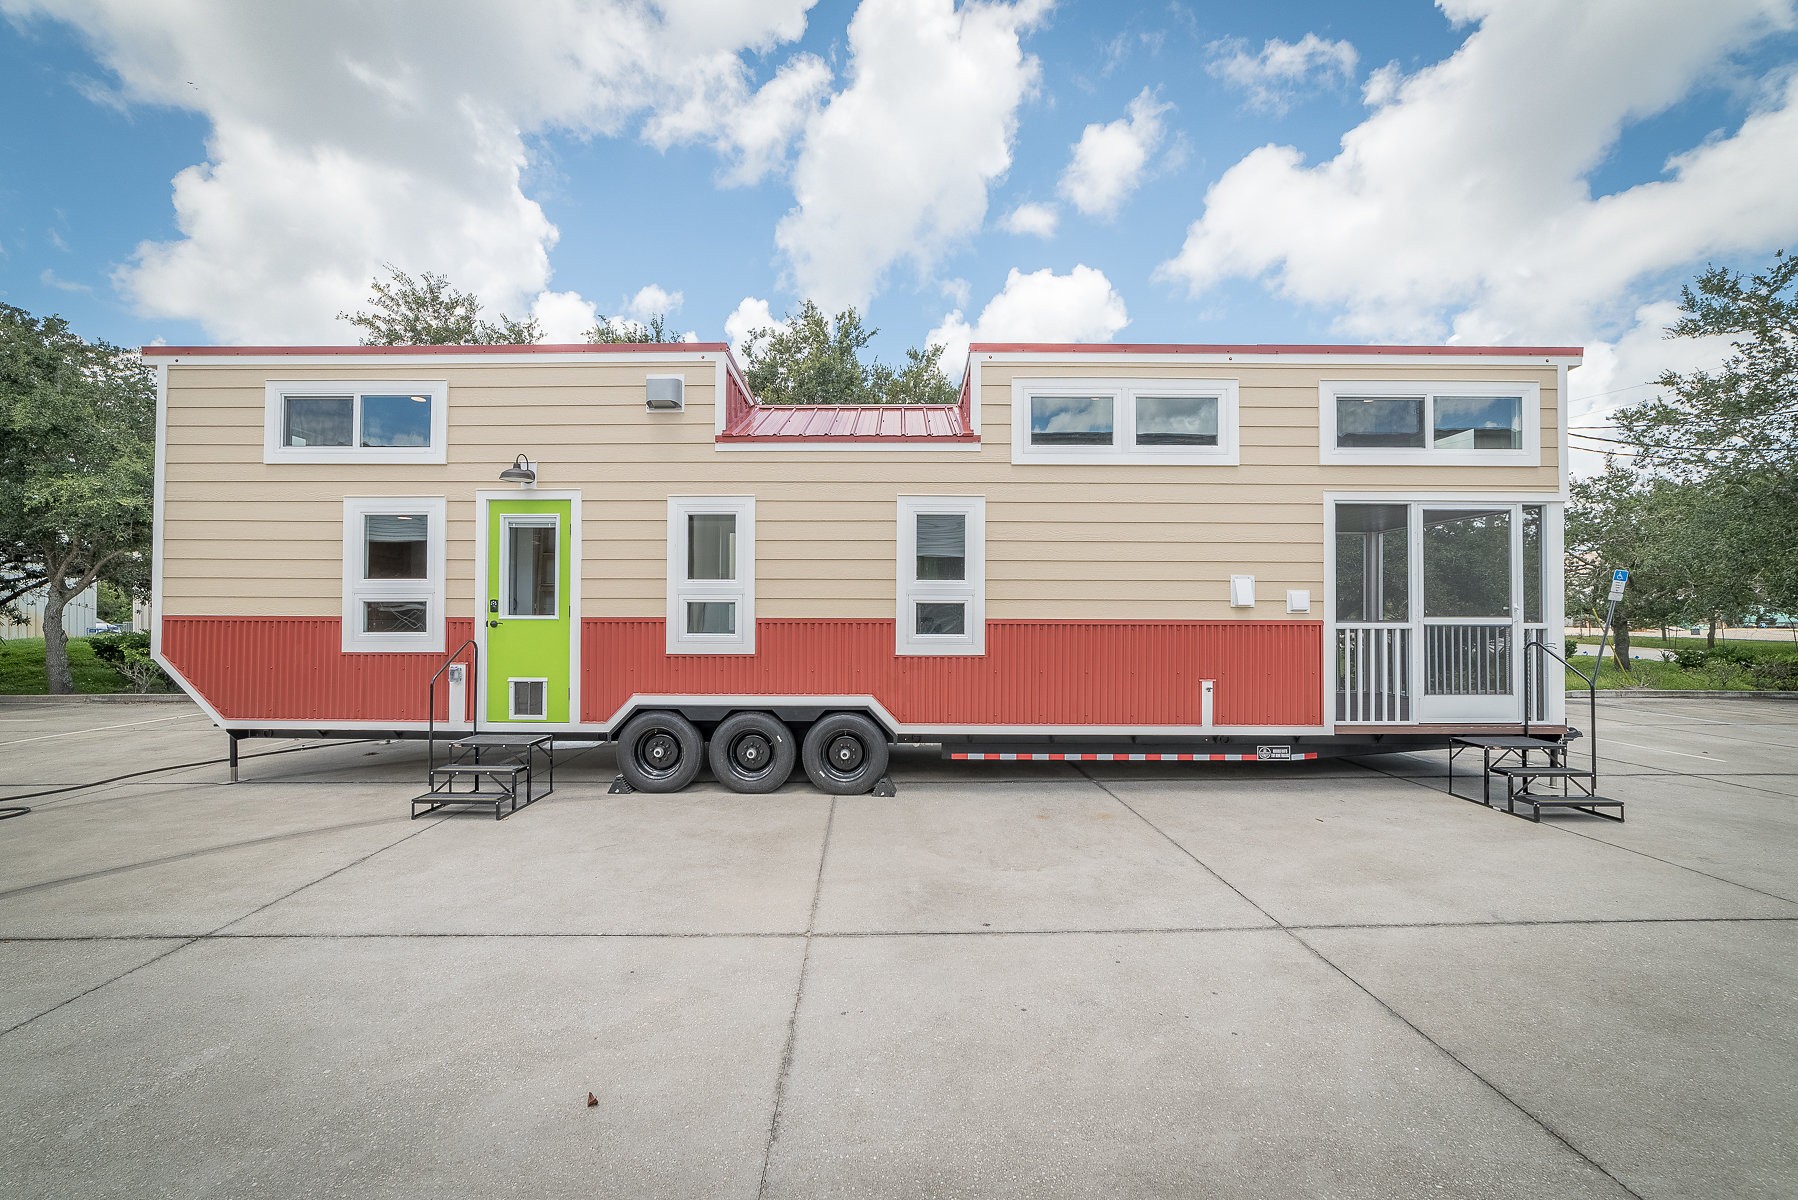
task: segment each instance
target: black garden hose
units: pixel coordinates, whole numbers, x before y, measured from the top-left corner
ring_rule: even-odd
[[[222,764],[231,761],[228,757],[151,768],[89,782],[9,796],[0,797],[0,802],[6,802],[50,796],[73,792],[150,775],[202,766]],[[339,745],[367,744],[385,739],[356,739],[348,741],[332,741],[240,756],[240,761]],[[22,816],[32,811],[29,806],[9,805],[0,809],[0,820]]]

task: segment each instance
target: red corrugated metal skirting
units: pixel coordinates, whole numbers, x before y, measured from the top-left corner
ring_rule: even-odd
[[[445,653],[342,653],[340,618],[252,617],[163,617],[161,652],[221,715],[234,722],[272,720],[425,722],[428,679],[444,661]],[[463,618],[448,621],[447,648],[459,646],[473,635],[473,621]],[[440,680],[437,690],[437,720],[447,720],[448,687]]]
[[[989,621],[985,656],[899,657],[891,620],[760,619],[755,655],[667,655],[662,618],[583,620],[581,721],[598,727],[634,695],[868,695],[908,726],[1021,725],[1195,726],[1201,723],[1201,680],[1215,680],[1214,722],[1234,726],[1314,726],[1322,724],[1321,624],[1298,621],[1109,622],[1057,621]],[[164,654],[189,683],[229,721],[424,722],[426,682],[443,660],[440,654],[343,654],[338,618],[246,617],[164,617],[161,644]],[[473,633],[470,619],[450,621],[447,644],[457,646]],[[437,718],[446,721],[447,689],[440,685]]]
[[[872,695],[907,725],[1200,725],[1202,679],[1215,679],[1214,722],[1221,725],[1312,726],[1322,724],[1322,624],[1296,621],[1126,622],[988,621],[985,656],[901,657],[894,654],[894,622],[878,620],[759,619],[756,655],[725,656],[666,655],[663,619],[585,619],[582,632],[582,720],[606,722],[632,694],[791,694]]]

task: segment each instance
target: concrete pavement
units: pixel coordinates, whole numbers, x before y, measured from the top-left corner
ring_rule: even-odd
[[[0,1196],[1544,1196],[1791,1196],[1798,1186],[1798,704],[1618,699],[1600,702],[1606,792],[1630,801],[1628,825],[1564,816],[1535,825],[1446,796],[1443,754],[1243,767],[943,763],[923,747],[895,754],[896,799],[823,797],[800,781],[769,797],[737,797],[706,781],[678,797],[608,796],[609,750],[562,759],[555,795],[499,823],[475,814],[406,819],[423,752],[411,744],[336,744],[247,761],[235,787],[216,763],[32,801],[36,811],[0,831]],[[223,755],[224,737],[184,707],[0,707],[0,796]],[[247,754],[305,745],[251,742]]]

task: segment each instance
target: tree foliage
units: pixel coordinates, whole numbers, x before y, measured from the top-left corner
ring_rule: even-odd
[[[340,312],[336,316],[360,330],[362,345],[437,345],[530,344],[541,340],[542,332],[535,318],[518,319],[502,314],[494,322],[481,318],[482,304],[473,293],[457,291],[445,276],[426,272],[416,279],[390,263],[383,265],[390,278],[371,280],[370,311]]]
[[[1657,397],[1619,412],[1615,418],[1625,450],[1608,460],[1605,474],[1575,484],[1568,516],[1569,612],[1591,604],[1601,613],[1611,567],[1630,568],[1629,620],[1638,626],[1679,622],[1729,623],[1760,610],[1798,613],[1798,281],[1798,260],[1782,252],[1767,271],[1750,277],[1722,268],[1708,269],[1682,291],[1682,317],[1667,330],[1672,338],[1729,336],[1734,350],[1717,370],[1662,374]]]
[[[879,331],[865,326],[859,313],[851,306],[831,319],[812,300],[805,301],[797,314],[788,314],[784,328],[766,327],[752,331],[742,343],[747,383],[758,401],[767,404],[815,404],[838,405],[956,403],[957,391],[940,372],[941,346],[908,349],[905,363],[897,368],[875,361],[864,364],[861,356]]]
[[[152,524],[155,392],[152,375],[138,356],[102,342],[84,342],[61,317],[36,318],[19,308],[0,304],[0,605],[41,588],[46,591],[46,665],[50,692],[60,695],[74,690],[61,615],[68,602],[102,576],[140,593],[147,585]]]
[[[596,344],[650,344],[679,343],[683,336],[668,325],[666,314],[654,314],[645,321],[637,321],[629,318],[601,316],[596,324],[583,334],[585,341]]]

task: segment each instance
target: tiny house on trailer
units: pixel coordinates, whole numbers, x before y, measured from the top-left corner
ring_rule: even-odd
[[[429,730],[516,730],[617,741],[621,773],[640,790],[674,791],[694,779],[706,750],[720,782],[741,791],[769,791],[801,760],[818,786],[842,794],[870,789],[894,741],[938,742],[952,758],[1285,759],[1445,744],[1451,735],[1565,732],[1560,665],[1537,649],[1562,639],[1562,512],[1568,480],[1563,400],[1578,348],[974,344],[954,406],[762,406],[723,343],[580,346],[145,348],[159,378],[154,649],[160,663],[231,736],[418,736]]]

